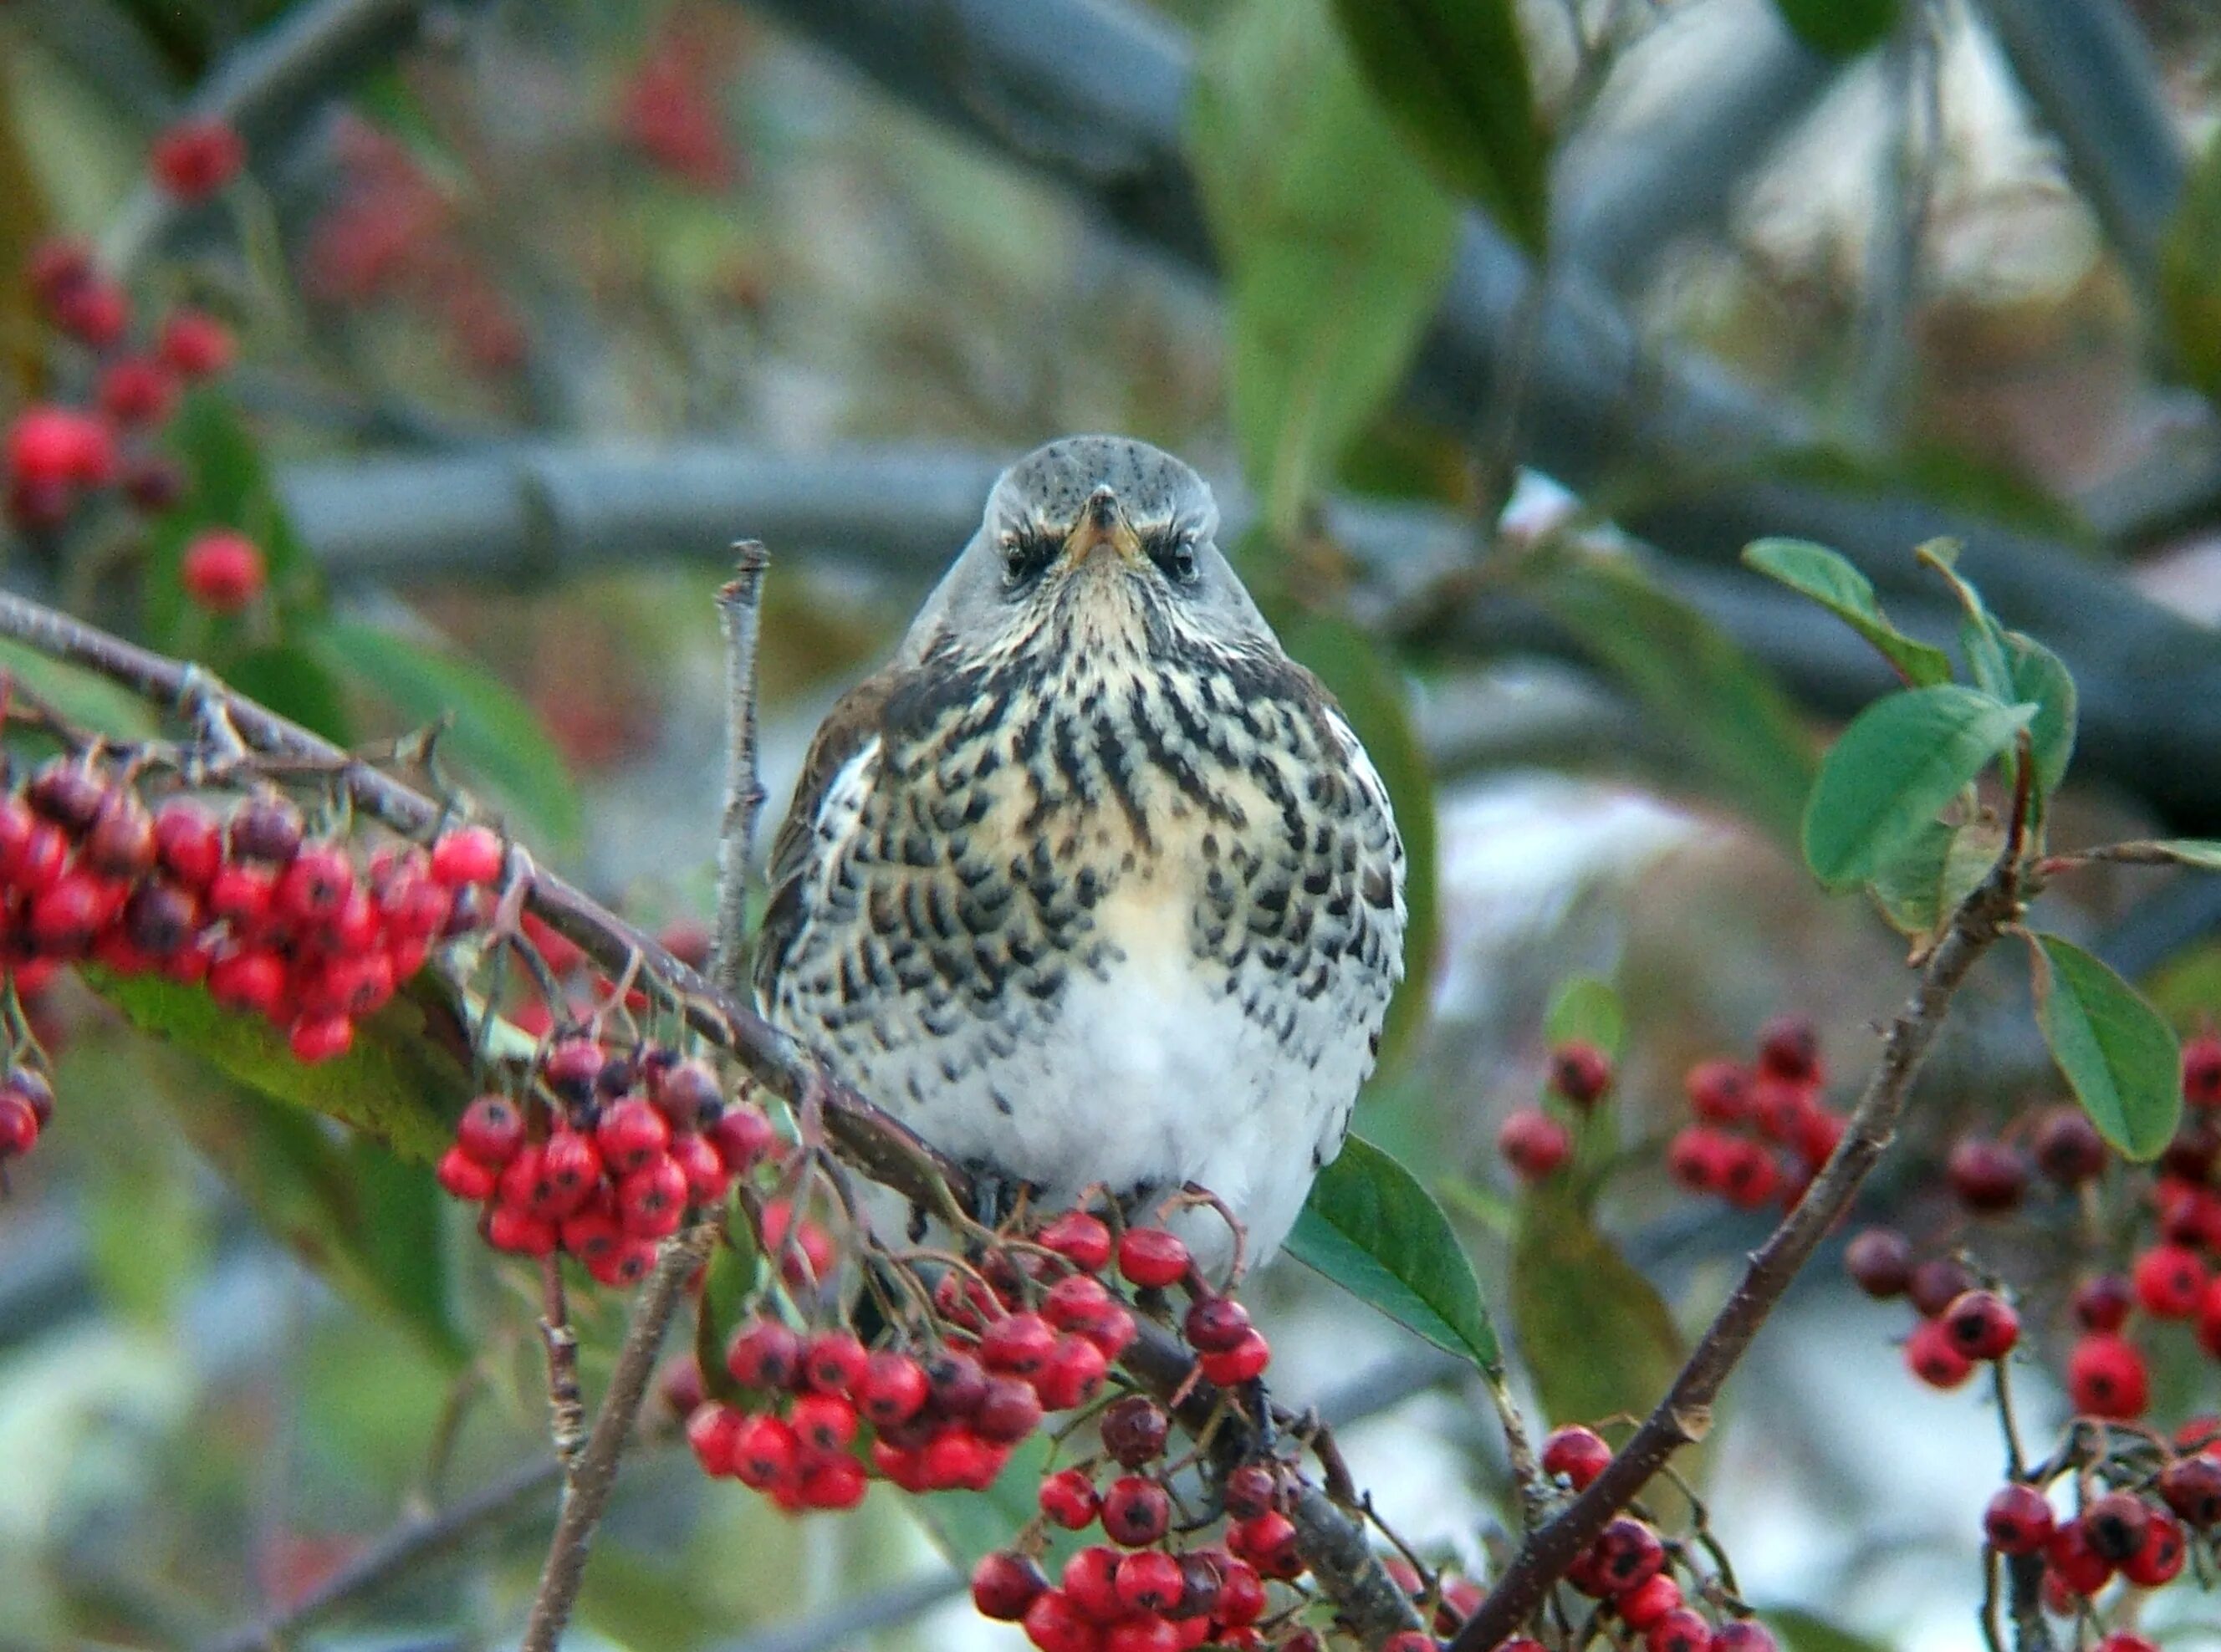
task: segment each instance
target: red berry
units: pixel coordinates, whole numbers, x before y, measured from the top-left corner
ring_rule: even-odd
[[[1257,1570],[1244,1559],[1229,1558],[1220,1566],[1218,1599],[1213,1611],[1216,1621],[1237,1629],[1255,1623],[1267,1611],[1269,1597]]]
[[[704,1473],[714,1478],[732,1475],[735,1467],[734,1445],[747,1420],[742,1414],[715,1402],[698,1405],[688,1414],[685,1428],[687,1442]]]
[[[2187,1040],[2182,1048],[2182,1078],[2185,1099],[2191,1107],[2201,1109],[2221,1108],[2221,1036],[2207,1032]]]
[[[800,1442],[793,1429],[785,1421],[773,1416],[759,1414],[747,1417],[734,1435],[731,1443],[732,1474],[744,1484],[760,1490],[793,1482],[801,1454]]]
[[[1022,1377],[1031,1377],[1044,1369],[1056,1344],[1057,1332],[1043,1317],[1028,1311],[1007,1315],[990,1324],[980,1336],[978,1350],[979,1359],[988,1370]]]
[[[1984,1138],[1967,1137],[1955,1145],[1946,1162],[1947,1176],[1961,1202],[1976,1212],[1999,1212],[2016,1207],[2024,1195],[2030,1173],[2029,1161],[2020,1150],[2005,1143]]]
[[[1972,1371],[1972,1361],[1956,1348],[1941,1320],[1924,1320],[1916,1326],[1904,1347],[1905,1363],[1916,1377],[1934,1388],[1947,1390],[1957,1387],[1967,1380]]]
[[[203,379],[222,372],[231,363],[235,344],[228,328],[208,313],[186,307],[173,311],[163,323],[157,347],[160,358],[170,368],[188,379]]]
[[[186,547],[180,566],[180,577],[186,595],[201,607],[216,614],[233,614],[245,608],[261,593],[266,582],[267,566],[262,550],[245,535],[227,529],[212,529],[197,535]]]
[[[1583,1592],[1598,1596],[1615,1596],[1636,1587],[1658,1574],[1667,1560],[1661,1539],[1646,1523],[1630,1516],[1619,1516],[1610,1522],[1573,1568],[1568,1568],[1567,1579]]]
[[[277,908],[285,917],[303,924],[327,924],[340,917],[355,890],[353,867],[345,851],[333,844],[304,844],[281,874],[276,892]]]
[[[1000,1447],[982,1440],[973,1430],[960,1427],[942,1431],[929,1441],[921,1456],[921,1480],[929,1489],[984,1489],[992,1483],[1004,1459]]]
[[[843,1451],[854,1442],[860,1424],[855,1407],[843,1395],[822,1392],[804,1394],[794,1400],[788,1420],[798,1438],[807,1447],[820,1452]]]
[[[2138,1301],[2149,1313],[2163,1319],[2187,1318],[2195,1314],[2206,1288],[2209,1275],[2199,1253],[2179,1244],[2160,1244],[2143,1252],[2136,1260],[2130,1277]]]
[[[120,424],[127,426],[156,424],[167,416],[176,403],[177,384],[168,369],[160,361],[145,357],[128,356],[114,360],[103,370],[97,388],[97,397],[103,410]]]
[[[937,1416],[954,1419],[968,1418],[979,1410],[987,1393],[988,1379],[977,1361],[966,1352],[944,1349],[929,1355],[922,1363],[929,1389],[929,1406]]]
[[[41,1132],[41,1122],[27,1098],[10,1092],[0,1092],[0,1161],[28,1153],[35,1143]]]
[[[1676,1184],[1693,1194],[1717,1193],[1724,1182],[1728,1161],[1736,1145],[1735,1139],[1721,1130],[1703,1125],[1690,1125],[1677,1131],[1669,1142],[1665,1159],[1668,1173]]]
[[[1079,1530],[1094,1523],[1098,1504],[1092,1481],[1082,1469],[1069,1468],[1054,1473],[1043,1480],[1038,1493],[1038,1504],[1043,1515],[1056,1525],[1068,1530]]]
[[[2000,1359],[2011,1350],[2018,1340],[2019,1323],[2016,1311],[1999,1296],[1985,1289],[1965,1292],[1953,1301],[1938,1320],[1953,1348],[1968,1359],[1979,1361]]]
[[[2070,1398],[2078,1412],[2107,1420],[2129,1421],[2143,1414],[2149,1402],[2149,1374],[2143,1357],[2131,1343],[2116,1335],[2095,1333],[2083,1336],[2069,1353],[2068,1380]]]
[[[1138,1468],[1162,1456],[1169,1434],[1169,1419],[1164,1410],[1148,1396],[1136,1394],[1123,1398],[1104,1411],[1098,1425],[1104,1451],[1115,1461],[1128,1468]]]
[[[1108,1374],[1109,1360],[1099,1346],[1084,1334],[1073,1333],[1060,1336],[1046,1367],[1030,1380],[1044,1409],[1060,1411],[1073,1410],[1090,1400],[1101,1387]]]
[[[745,1175],[758,1164],[774,1155],[779,1139],[775,1127],[761,1111],[745,1105],[735,1105],[724,1109],[710,1128],[709,1136],[729,1169],[736,1175]]]
[[[1229,1349],[1201,1355],[1198,1362],[1205,1379],[1219,1387],[1227,1387],[1254,1380],[1263,1373],[1271,1360],[1270,1344],[1260,1331],[1250,1330]]]
[[[1170,1286],[1186,1277],[1192,1261],[1187,1248],[1176,1236],[1160,1229],[1137,1228],[1128,1230],[1120,1238],[1117,1249],[1119,1271],[1129,1282],[1145,1288]]]
[[[691,1130],[714,1126],[725,1105],[716,1074],[707,1063],[698,1059],[673,1063],[654,1079],[651,1098],[675,1129]]]
[[[1096,1627],[1079,1614],[1063,1591],[1046,1590],[1036,1597],[1023,1615],[1023,1630],[1029,1643],[1040,1652],[1103,1652],[1100,1636]]]
[[[1035,1559],[1014,1551],[1004,1550],[988,1553],[976,1565],[971,1575],[971,1594],[975,1607],[982,1616],[997,1622],[1019,1621],[1048,1587],[1048,1580]]]
[[[485,1218],[485,1233],[488,1242],[496,1248],[510,1254],[539,1256],[551,1255],[557,1247],[560,1233],[553,1222],[532,1214],[518,1205],[504,1202],[495,1205]]]
[[[1586,1488],[1611,1461],[1613,1454],[1608,1444],[1596,1432],[1580,1425],[1565,1425],[1553,1431],[1545,1440],[1541,1460],[1545,1473],[1562,1477],[1577,1491]]]
[[[1300,1574],[1304,1568],[1294,1525],[1285,1515],[1273,1511],[1236,1523],[1228,1528],[1226,1542],[1229,1551],[1248,1562],[1266,1577],[1290,1580]]]
[[[1880,1300],[1903,1294],[1911,1281],[1913,1266],[1911,1244],[1902,1234],[1890,1228],[1870,1228],[1855,1236],[1845,1250],[1845,1267],[1861,1292]]]
[[[480,824],[449,829],[433,844],[429,867],[435,880],[451,888],[491,884],[499,876],[505,856],[501,840],[492,830]]]
[[[213,195],[237,176],[246,162],[245,145],[236,130],[222,119],[213,117],[190,117],[176,122],[155,138],[149,158],[154,178],[166,190],[183,202],[197,202]]]
[[[815,1333],[804,1344],[802,1368],[804,1382],[820,1393],[844,1395],[852,1393],[864,1380],[870,1368],[870,1356],[854,1333],[844,1329],[829,1329]]]
[[[128,900],[123,917],[123,934],[131,947],[149,959],[166,959],[191,943],[201,923],[197,904],[191,895],[171,885],[153,879],[141,885]]]
[[[2184,1521],[2201,1530],[2221,1523],[2221,1458],[2206,1455],[2184,1458],[2171,1463],[2159,1478],[2158,1491],[2168,1507]]]
[[[27,284],[41,303],[50,303],[56,296],[95,278],[97,273],[94,251],[88,242],[73,236],[53,236],[34,244],[25,260],[24,272]]]
[[[1228,1474],[1223,1489],[1223,1499],[1228,1516],[1237,1520],[1250,1518],[1273,1507],[1277,1493],[1277,1480],[1272,1470],[1262,1465],[1254,1463],[1240,1466]]]
[[[219,957],[210,967],[206,984],[210,995],[220,1005],[240,1011],[266,1015],[276,1006],[285,988],[285,964],[272,952],[257,948]]]
[[[1615,1598],[1613,1605],[1630,1629],[1646,1631],[1682,1605],[1682,1591],[1671,1577],[1661,1573]]]
[[[468,1155],[460,1146],[447,1149],[435,1167],[435,1178],[444,1190],[454,1197],[470,1203],[480,1203],[493,1194],[497,1180],[497,1171]]]
[[[494,1092],[476,1097],[464,1111],[457,1125],[457,1145],[465,1155],[485,1166],[497,1169],[510,1162],[523,1144],[525,1124],[520,1111],[510,1098]]]
[[[1586,1108],[1602,1098],[1611,1087],[1614,1075],[1611,1059],[1601,1048],[1588,1042],[1573,1040],[1559,1046],[1549,1052],[1548,1087],[1577,1107]]]
[[[55,325],[64,333],[95,350],[105,350],[120,343],[130,326],[131,310],[128,297],[118,283],[97,276],[75,285],[55,295],[49,308]]]
[[[929,1386],[924,1371],[915,1359],[905,1354],[890,1350],[870,1355],[862,1379],[853,1390],[860,1409],[876,1426],[884,1428],[906,1423],[924,1409],[929,1396]]]
[[[2015,1483],[2001,1487],[1991,1499],[1985,1511],[1983,1520],[1986,1540],[1991,1547],[2007,1555],[2033,1554],[2048,1542],[2055,1527],[2055,1515],[2048,1500],[2034,1486]]]
[[[1075,1267],[1088,1273],[1099,1273],[1109,1262],[1113,1247],[1108,1226],[1096,1217],[1081,1212],[1069,1212],[1056,1218],[1041,1231],[1037,1240],[1043,1247],[1066,1258]]]
[[[1073,1274],[1057,1281],[1042,1301],[1041,1314],[1053,1326],[1060,1330],[1072,1330],[1089,1323],[1113,1300],[1108,1288],[1099,1280],[1085,1274]]]
[[[1158,1542],[1168,1529],[1171,1512],[1169,1496],[1156,1482],[1135,1474],[1116,1480],[1103,1495],[1098,1517],[1104,1532],[1112,1541],[1128,1548],[1141,1548]]]
[[[1117,1550],[1102,1545],[1092,1545],[1078,1550],[1066,1563],[1060,1581],[1077,1611],[1092,1622],[1107,1625],[1127,1616],[1127,1610],[1116,1593],[1116,1569],[1121,1556]]]
[[[1238,1346],[1250,1331],[1250,1317],[1242,1303],[1229,1297],[1200,1298],[1191,1305],[1185,1317],[1184,1329],[1189,1345],[1200,1354],[1224,1353]]]
[[[66,488],[102,485],[112,476],[116,461],[114,443],[106,423],[96,417],[72,410],[40,404],[23,410],[8,428],[3,456],[8,475],[21,482],[54,484]]]
[[[1505,1118],[1498,1131],[1497,1144],[1499,1154],[1519,1178],[1530,1183],[1542,1181],[1556,1171],[1571,1154],[1572,1142],[1565,1125],[1534,1107],[1517,1109]]]
[[[221,829],[208,811],[189,799],[173,798],[164,803],[154,817],[152,827],[156,860],[180,885],[197,892],[205,892],[222,862],[223,848]]]
[[[795,1386],[801,1380],[804,1343],[798,1333],[776,1320],[755,1319],[741,1323],[728,1342],[725,1366],[735,1381],[747,1387],[782,1390]]]
[[[2078,1323],[2086,1330],[2108,1333],[2118,1330],[2125,1323],[2133,1303],[2133,1293],[2128,1280],[2116,1274],[2093,1276],[2079,1286],[2072,1298],[2072,1311]]]
[[[1762,1072],[1780,1079],[1816,1086],[1824,1081],[1824,1073],[1819,1054],[1817,1029],[1809,1017],[1786,1014],[1768,1022],[1760,1031],[1759,1065]]]
[[[1753,1210],[1761,1207],[1774,1198],[1782,1183],[1780,1167],[1773,1155],[1755,1140],[1730,1141],[1722,1160],[1717,1192],[1736,1209]]]
[[[987,1377],[982,1396],[970,1415],[970,1427],[984,1442],[998,1445],[1013,1444],[1029,1436],[1039,1425],[1042,1413],[1042,1404],[1032,1387],[1022,1378],[1001,1375]]]
[[[1644,1643],[1648,1652],[1709,1652],[1712,1636],[1711,1627],[1701,1615],[1685,1605],[1670,1611],[1649,1630]]]
[[[613,1174],[622,1177],[646,1166],[665,1154],[671,1145],[671,1130],[661,1115],[642,1098],[626,1097],[604,1110],[595,1127],[595,1140],[604,1164]]]
[[[2137,1495],[2125,1492],[2112,1492],[2093,1499],[2083,1511],[2079,1523],[2091,1550],[2112,1565],[2120,1565],[2143,1549],[2153,1513]]]
[[[1917,1311],[1927,1318],[1935,1318],[1963,1292],[1977,1287],[1977,1281],[1969,1268],[1953,1257],[1934,1257],[1916,1265],[1907,1283],[1906,1292]]]
[[[2162,1652],[2157,1643],[2144,1636],[2127,1630],[2116,1630],[2104,1636],[2093,1644],[2093,1652]]]
[[[2105,1144],[2086,1113],[2078,1105],[2064,1104],[2050,1108],[2039,1117],[2031,1136],[2032,1156],[2041,1173],[2059,1186],[2071,1189],[2092,1181],[2103,1173],[2108,1157]]]
[[[589,1135],[564,1127],[552,1132],[541,1148],[540,1173],[534,1202],[539,1213],[559,1219],[578,1211],[593,1193],[602,1174],[602,1160]]]
[[[2153,1588],[2165,1586],[2181,1573],[2187,1557],[2187,1540],[2181,1524],[2172,1514],[2162,1510],[2149,1510],[2145,1534],[2136,1549],[2121,1564],[2121,1571],[2128,1581],[2140,1587]]]
[[[1750,1073],[1738,1064],[1724,1060],[1709,1060],[1691,1067],[1684,1076],[1684,1087],[1696,1117],[1710,1123],[1731,1126],[1747,1123],[1752,1117],[1754,1106]]]
[[[676,1161],[666,1155],[623,1178],[616,1186],[617,1217],[629,1236],[646,1239],[661,1239],[676,1231],[683,1221],[690,1192],[685,1173]]]
[[[1115,1576],[1115,1587],[1119,1599],[1131,1611],[1167,1616],[1179,1605],[1185,1593],[1185,1574],[1178,1559],[1162,1551],[1147,1550],[1128,1555],[1118,1562]]]

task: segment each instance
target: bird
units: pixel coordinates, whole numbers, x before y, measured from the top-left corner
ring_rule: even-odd
[[[1405,857],[1386,785],[1329,691],[1286,652],[1219,547],[1212,492],[1186,463],[1137,439],[1082,435],[1049,442],[1010,465],[991,490],[981,523],[923,604],[890,662],[841,697],[818,729],[772,852],[753,981],[766,1017],[982,1183],[1057,1209],[1104,1192],[1136,1217],[1207,1188],[1242,1236],[1198,1202],[1169,1217],[1201,1262],[1261,1264],[1282,1246],[1319,1171],[1338,1155],[1403,968]]]

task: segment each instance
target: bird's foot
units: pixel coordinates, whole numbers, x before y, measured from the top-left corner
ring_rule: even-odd
[[[967,1161],[965,1167],[971,1182],[970,1214],[979,1225],[991,1230],[999,1230],[1023,1205],[1035,1191],[1031,1184],[993,1166],[976,1161]]]

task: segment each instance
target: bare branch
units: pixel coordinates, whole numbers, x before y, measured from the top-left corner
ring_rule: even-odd
[[[726,646],[728,756],[726,792],[718,849],[717,909],[711,979],[731,998],[744,1002],[748,996],[747,902],[749,866],[758,815],[765,800],[757,761],[757,660],[762,585],[769,558],[761,541],[747,541],[736,545],[736,576],[718,591],[717,603]]]
[[[1850,1204],[1889,1142],[1920,1067],[1967,973],[2018,914],[2023,891],[2012,863],[2003,860],[1959,908],[1948,933],[1923,970],[1911,998],[1888,1027],[1881,1054],[1838,1146],[1800,1199],[1751,1258],[1746,1272],[1661,1401],[1607,1467],[1561,1514],[1530,1537],[1484,1601],[1451,1643],[1451,1652],[1484,1652],[1516,1631],[1584,1549],[1642,1489],[1680,1448],[1701,1439],[1709,1430],[1713,1400],[1789,1284]]]
[[[522,1643],[522,1652],[554,1652],[578,1593],[589,1550],[653,1374],[656,1357],[688,1278],[707,1258],[716,1230],[713,1223],[701,1223],[666,1242],[656,1265],[635,1298],[632,1319],[591,1432],[568,1478],[561,1511]]]

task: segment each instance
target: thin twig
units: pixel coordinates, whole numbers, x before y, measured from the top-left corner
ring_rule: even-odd
[[[1659,1404],[1598,1478],[1557,1517],[1530,1536],[1489,1594],[1451,1643],[1452,1652],[1484,1652],[1516,1631],[1580,1552],[1682,1446],[1701,1440],[1710,1429],[1713,1400],[1788,1285],[1845,1211],[1891,1139],[1917,1074],[1961,982],[2018,910],[2021,885],[2012,862],[2003,860],[1957,910],[1947,936],[1929,959],[1910,1000],[1892,1022],[1882,1053],[1841,1142],[1802,1198],[1755,1254],[1742,1278]]]
[[[385,1536],[360,1553],[315,1589],[273,1612],[202,1644],[199,1652],[253,1652],[283,1645],[289,1637],[345,1605],[414,1572],[421,1562],[456,1549],[485,1529],[498,1524],[560,1483],[560,1467],[553,1459],[535,1459],[438,1511],[404,1520]]]
[[[545,1346],[552,1444],[567,1475],[575,1468],[585,1436],[585,1406],[579,1375],[577,1336],[570,1323],[560,1256],[552,1253],[541,1258],[542,1310],[539,1328]]]
[[[716,600],[726,647],[728,744],[726,790],[717,859],[717,910],[710,978],[730,998],[746,1001],[748,981],[747,906],[749,865],[758,816],[765,799],[758,768],[757,664],[763,580],[769,558],[761,542],[746,540],[735,545],[736,576],[718,591]]]
[[[591,1432],[568,1478],[563,1505],[522,1643],[522,1652],[554,1652],[576,1600],[588,1553],[651,1380],[658,1353],[688,1278],[707,1259],[716,1224],[704,1222],[666,1241],[655,1267],[635,1298],[632,1320]]]

